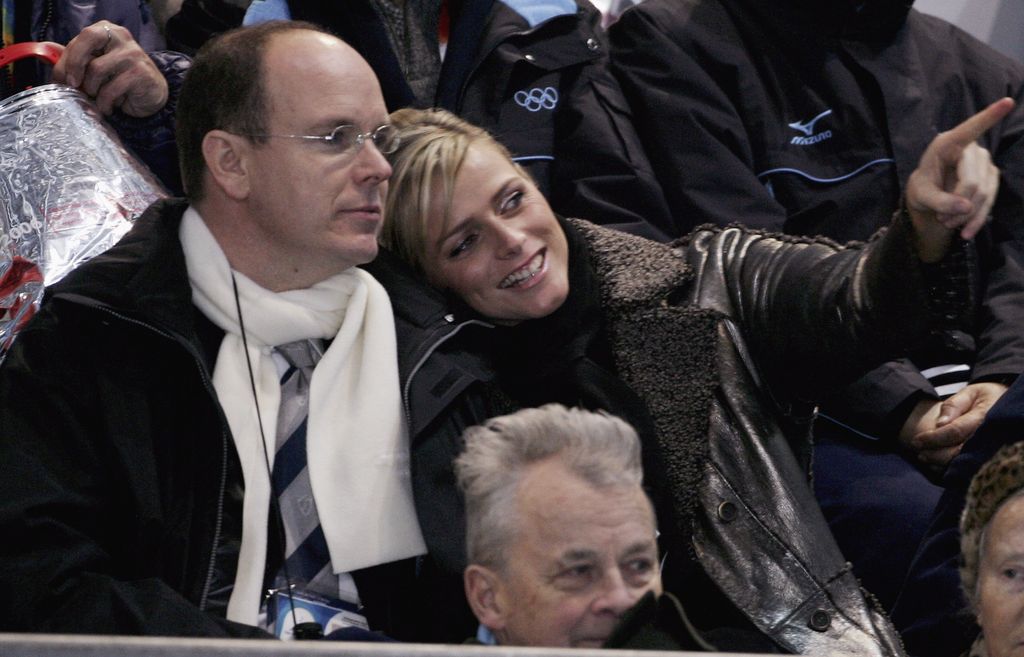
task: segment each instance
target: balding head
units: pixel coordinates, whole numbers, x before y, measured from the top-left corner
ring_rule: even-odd
[[[226,32],[210,40],[198,52],[183,84],[176,112],[176,128],[179,157],[186,194],[195,203],[205,196],[204,173],[206,169],[202,148],[203,138],[212,130],[219,129],[240,134],[264,134],[268,104],[265,93],[265,59],[272,40],[279,35],[299,30],[314,31],[335,38],[313,24],[294,21],[273,21]]]

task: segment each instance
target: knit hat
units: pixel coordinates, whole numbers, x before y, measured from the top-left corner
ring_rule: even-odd
[[[963,589],[972,607],[976,607],[976,589],[979,570],[981,537],[984,530],[1005,500],[1024,487],[1024,441],[1001,448],[975,475],[968,490],[964,510],[960,521],[962,564],[960,572]]]

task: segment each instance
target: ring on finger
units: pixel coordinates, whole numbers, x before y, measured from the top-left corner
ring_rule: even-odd
[[[109,25],[105,24],[101,27],[105,30],[106,38],[103,48],[104,52],[108,48],[112,40],[112,32]]]

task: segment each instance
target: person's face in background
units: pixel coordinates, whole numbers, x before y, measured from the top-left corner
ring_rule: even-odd
[[[557,455],[528,467],[515,493],[516,531],[510,545],[506,545],[504,565],[494,569],[472,564],[467,570],[467,594],[479,621],[493,632],[501,645],[568,647],[601,647],[624,614],[647,592],[661,593],[655,521],[651,505],[640,485],[596,487],[570,471]]]
[[[566,238],[546,200],[524,173],[498,151],[484,144],[476,144],[469,148],[453,188],[449,219],[445,222],[445,200],[439,190],[435,188],[427,230],[423,267],[431,284],[454,293],[481,315],[501,323],[512,323],[546,316],[561,306],[568,294],[568,248]]]
[[[979,567],[977,596],[978,604],[978,621],[982,629],[989,657],[1024,657],[1024,497],[1018,497],[1008,499],[991,519],[985,534]]]

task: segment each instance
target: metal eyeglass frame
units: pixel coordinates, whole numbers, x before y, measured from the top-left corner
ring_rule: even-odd
[[[339,150],[339,153],[346,153],[351,150],[352,154],[358,153],[366,141],[370,140],[381,154],[387,155],[393,153],[398,147],[400,143],[400,136],[396,127],[390,124],[383,124],[366,133],[356,133],[352,139],[350,144]],[[330,133],[326,135],[264,134],[245,134],[244,136],[259,138],[281,138],[319,141],[329,144],[340,142],[339,133],[344,134],[346,130],[359,129],[351,124],[341,124],[332,129]],[[383,145],[378,141],[382,134],[385,138],[391,136],[389,144]]]

